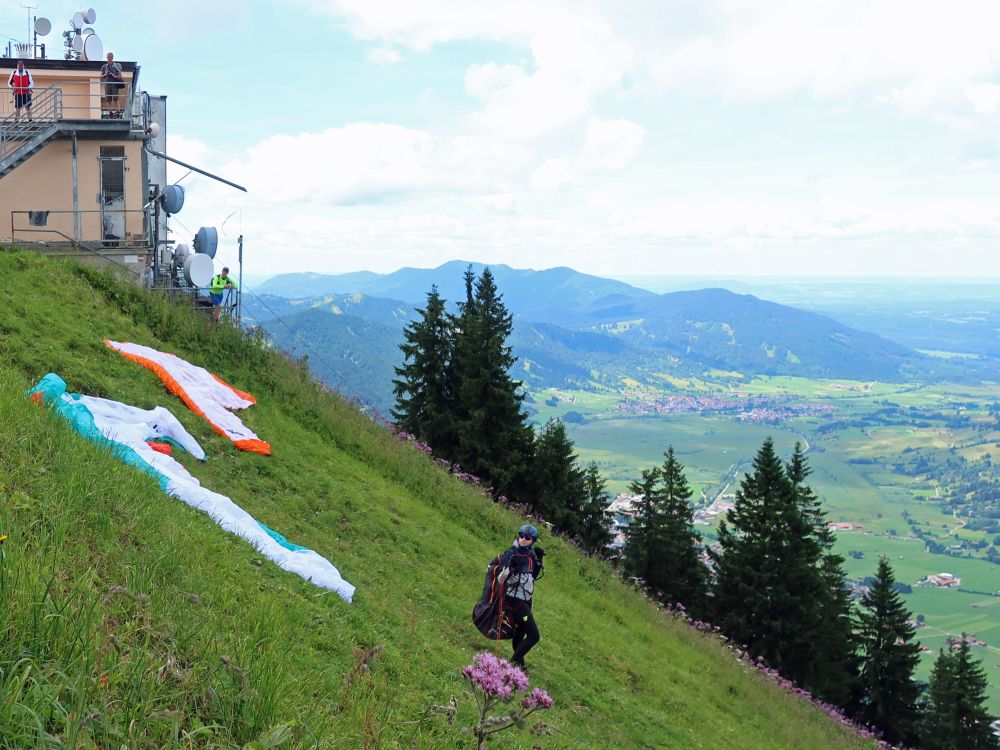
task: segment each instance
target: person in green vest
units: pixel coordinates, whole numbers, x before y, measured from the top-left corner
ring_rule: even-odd
[[[229,267],[224,267],[220,274],[215,275],[211,280],[209,289],[211,302],[213,307],[213,315],[215,322],[220,319],[221,312],[224,293],[226,289],[239,289],[234,280],[229,275]]]

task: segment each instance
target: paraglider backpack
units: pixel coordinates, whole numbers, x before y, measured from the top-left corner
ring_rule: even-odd
[[[488,565],[484,581],[482,596],[479,602],[474,605],[472,616],[473,622],[478,630],[486,637],[492,640],[503,640],[512,638],[515,628],[514,623],[509,614],[503,612],[503,588],[498,578],[503,568],[500,555],[496,555]]]

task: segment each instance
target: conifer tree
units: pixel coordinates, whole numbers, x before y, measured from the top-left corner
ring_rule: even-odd
[[[425,307],[417,311],[419,317],[404,328],[404,341],[400,346],[404,356],[404,366],[395,368],[397,378],[392,382],[397,403],[392,413],[400,427],[425,442],[441,455],[448,456],[455,450],[457,437],[454,419],[455,397],[451,375],[452,357],[452,339],[450,321],[445,309],[446,302],[439,294],[435,285],[431,287]]]
[[[632,491],[642,490],[643,498],[639,503],[636,534],[629,530],[629,543],[626,548],[626,569],[642,578],[659,599],[666,603],[680,603],[697,615],[703,614],[706,595],[707,570],[702,562],[696,545],[700,543],[700,537],[693,531],[693,510],[690,503],[691,491],[683,472],[683,468],[670,445],[665,453],[663,465],[643,474],[643,482],[632,485]],[[631,544],[635,537],[637,544]]]
[[[456,331],[453,376],[459,403],[457,408],[458,442],[455,458],[464,469],[480,477],[502,493],[522,497],[528,496],[533,445],[533,432],[521,407],[523,395],[509,373],[516,360],[506,342],[512,330],[512,317],[503,302],[490,269],[486,267],[477,280],[470,266],[466,273],[466,298],[454,323]]]
[[[912,675],[919,661],[919,644],[914,640],[915,628],[909,621],[912,615],[893,586],[895,580],[893,571],[884,556],[879,563],[874,582],[861,601],[862,610],[859,616],[859,641],[861,650],[860,699],[856,719],[880,730],[886,740],[893,744],[911,744],[915,738],[918,715],[917,703],[920,690]]]
[[[597,464],[592,461],[583,474],[584,502],[581,514],[580,542],[584,549],[595,554],[606,556],[613,538],[610,528],[611,523],[607,510],[610,499],[607,492],[605,480],[601,477]]]
[[[971,658],[969,645],[963,632],[962,641],[957,650],[950,652],[941,651],[934,665],[928,689],[928,698],[922,731],[921,746],[927,750],[998,750],[1000,743],[989,724],[995,719],[985,710],[987,678],[981,664]]]
[[[718,535],[719,551],[710,553],[717,569],[712,606],[715,621],[727,636],[801,686],[811,690],[820,681],[816,644],[825,634],[822,611],[823,583],[819,570],[821,549],[813,533],[813,526],[799,507],[797,493],[774,449],[773,440],[768,437],[753,461],[753,473],[745,476],[738,491],[734,507],[720,525]]]
[[[583,474],[577,466],[572,442],[567,438],[565,427],[559,419],[552,419],[543,428],[535,441],[533,477],[533,492],[537,499],[535,507],[546,520],[553,524],[555,530],[579,538],[582,533],[582,514],[585,497]]]
[[[801,444],[797,442],[792,455],[785,468],[795,500],[819,547],[819,573],[822,585],[819,591],[818,613],[824,634],[814,642],[815,653],[814,664],[809,681],[811,691],[823,700],[847,708],[854,702],[859,665],[852,616],[853,608],[843,566],[844,558],[834,552],[835,536],[828,526],[819,499],[805,481],[811,472]]]

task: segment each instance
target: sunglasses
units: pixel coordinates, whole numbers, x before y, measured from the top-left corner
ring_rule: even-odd
[[[524,539],[531,539],[533,538],[530,534],[526,533],[519,533],[519,538]]]

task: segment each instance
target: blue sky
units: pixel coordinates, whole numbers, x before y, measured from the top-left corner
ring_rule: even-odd
[[[403,265],[430,267],[453,257],[536,268],[564,265],[597,274],[1000,277],[1000,34],[1000,3],[869,0],[506,0],[286,0],[282,3],[178,0],[172,3],[95,6],[105,48],[142,65],[142,87],[168,97],[169,152],[248,186],[247,196],[193,175],[183,178],[189,199],[173,228],[182,242],[200,225],[226,225],[220,259],[229,262],[240,229],[246,237],[247,272],[393,270]],[[27,24],[18,0],[0,0],[0,34],[22,38]],[[77,6],[37,0],[58,33]]]

